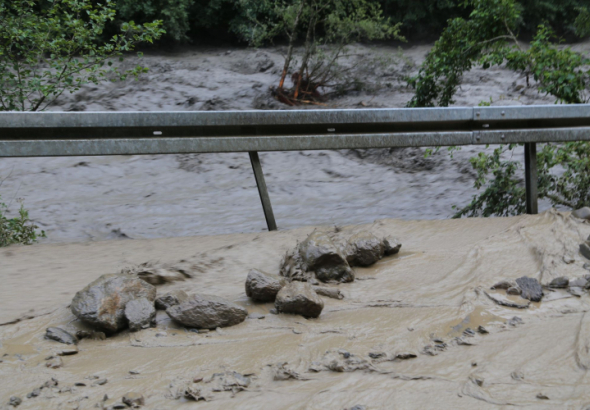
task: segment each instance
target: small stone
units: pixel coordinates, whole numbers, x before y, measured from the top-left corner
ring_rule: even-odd
[[[45,388],[50,388],[58,386],[58,380],[54,378],[51,378],[51,379],[45,382],[42,387]]]
[[[265,319],[265,315],[258,314],[254,313],[255,314],[250,314],[248,315],[248,319],[252,319],[256,320]]]
[[[585,258],[590,259],[590,243],[589,245],[587,241],[586,243],[584,243],[580,244],[580,252]]]
[[[78,340],[75,336],[60,328],[56,327],[51,327],[46,329],[45,338],[66,344],[77,344]]]
[[[73,346],[69,348],[60,349],[62,350],[57,351],[57,355],[60,356],[67,356],[71,355],[78,354],[79,351],[77,347],[75,346]]]
[[[590,220],[590,207],[585,207],[581,208],[572,212],[572,216],[577,217],[575,218]]]
[[[167,333],[165,332],[159,332],[155,334],[155,337],[166,337],[167,335]]]
[[[474,378],[473,380],[475,383],[476,384],[481,387],[482,386],[483,386],[485,380],[482,378]]]
[[[542,288],[537,279],[523,276],[523,277],[516,279],[517,284],[520,288],[522,290],[521,297],[529,300],[533,302],[540,302],[543,296],[543,292]]]
[[[104,379],[100,379],[96,381],[92,384],[93,386],[104,385],[109,381],[105,378]]]
[[[278,310],[275,308],[271,308],[269,311],[270,314],[277,315],[279,314]]]
[[[145,405],[145,401],[144,397],[140,394],[135,392],[130,392],[126,394],[122,397],[122,402],[131,407],[137,406],[141,406]]]
[[[511,280],[502,280],[494,285],[489,289],[494,290],[506,290],[512,287],[516,287],[517,285],[515,281]]]
[[[571,285],[568,289],[568,293],[572,294],[573,296],[580,297],[584,294],[584,289],[579,287],[571,287]]]
[[[245,285],[246,295],[256,302],[264,303],[267,302],[274,302],[277,294],[283,286],[287,283],[285,278],[260,271],[256,269],[252,269],[248,274]]]
[[[550,282],[549,287],[552,288],[567,288],[569,284],[569,278],[563,276],[554,279]]]
[[[584,278],[577,278],[570,281],[569,284],[570,287],[574,287],[585,288],[588,283],[588,281]]]
[[[129,329],[133,332],[151,327],[155,322],[156,312],[153,301],[148,300],[147,298],[142,297],[140,298],[134,299],[128,302],[125,307],[124,313],[129,323]]]
[[[378,359],[386,356],[387,355],[383,352],[370,352],[369,355],[372,359]]]
[[[313,290],[319,295],[325,296],[331,298],[340,300],[344,298],[344,296],[340,290],[336,288],[332,288],[317,286],[313,286]]]
[[[473,361],[475,362],[471,362],[471,366],[473,367],[477,367],[477,362]]]
[[[155,305],[156,309],[161,310],[165,310],[170,307],[177,305],[187,300],[188,296],[185,291],[181,290],[175,290],[162,295],[164,296],[157,297],[155,301]]]
[[[399,360],[407,360],[412,359],[417,357],[417,355],[413,353],[409,352],[402,352],[396,354],[395,358]]]
[[[140,372],[135,370],[131,370],[130,369],[129,374],[134,375],[139,375],[140,373]]]
[[[111,407],[110,405],[110,409],[117,410],[128,409],[128,408],[127,404],[119,402],[116,403],[114,403]]]
[[[399,253],[400,250],[402,246],[401,242],[397,239],[393,237],[389,236],[386,236],[382,241],[384,253],[385,256],[390,256]]]
[[[291,282],[280,290],[276,297],[275,304],[277,311],[284,313],[299,314],[305,317],[316,318],[320,315],[324,305],[323,301],[312,288],[310,284],[302,282]]]
[[[299,330],[295,329],[292,330],[294,334],[302,334],[303,332]]]
[[[59,357],[55,357],[46,362],[46,367],[53,369],[55,369],[59,368],[63,366],[63,360]]]
[[[478,325],[477,331],[478,333],[483,334],[488,334],[489,332],[486,328],[480,325],[479,327]]]
[[[354,273],[347,261],[346,257],[327,234],[316,230],[309,235],[303,242],[299,244],[298,251],[307,271],[315,272],[317,278],[323,282],[352,282],[354,279]]]
[[[515,371],[511,373],[511,378],[515,380],[520,381],[524,379],[525,377],[523,372],[519,371]]]
[[[536,397],[537,399],[542,400],[549,400],[549,397],[542,393],[538,393]]]
[[[80,387],[85,387],[86,385],[85,383],[81,382],[78,382],[74,383],[75,386]]]
[[[41,394],[41,389],[39,388],[37,388],[32,391],[33,392],[28,393],[26,397],[28,398],[32,398],[37,397]]]
[[[366,406],[362,405],[356,405],[352,407],[351,406],[350,410],[366,410],[367,408]]]
[[[562,259],[564,263],[569,264],[571,264],[575,262],[575,258],[569,255],[564,255]]]
[[[518,287],[511,287],[507,289],[506,292],[509,295],[521,295],[522,292],[520,288]]]
[[[22,402],[22,400],[21,398],[16,396],[12,396],[11,398],[10,396],[9,403],[7,403],[11,406],[15,407],[19,406]]]
[[[587,270],[590,270],[590,263],[584,263],[583,268]]]
[[[465,336],[470,337],[474,337],[475,335],[475,331],[474,331],[470,328],[466,328],[463,333]]]
[[[520,317],[516,316],[513,317],[513,318],[507,321],[507,324],[512,327],[515,327],[519,325],[524,324],[524,322]]]

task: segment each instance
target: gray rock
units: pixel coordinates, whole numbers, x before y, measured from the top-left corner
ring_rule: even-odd
[[[521,295],[522,291],[519,287],[515,286],[507,289],[506,292],[509,295]]]
[[[72,313],[81,320],[106,332],[115,332],[126,327],[127,323],[124,312],[126,305],[129,301],[143,297],[152,302],[156,299],[156,288],[142,280],[130,275],[109,275],[102,275],[102,276],[87,286],[76,294],[71,304]]]
[[[550,283],[549,286],[551,288],[567,288],[569,284],[569,279],[564,276],[553,279]]]
[[[308,283],[298,282],[291,282],[280,290],[276,298],[275,303],[276,309],[280,312],[284,313],[299,314],[305,317],[310,317],[315,318],[319,316],[324,306],[323,300],[322,300]]]
[[[384,256],[390,256],[398,253],[400,250],[402,246],[401,242],[397,239],[390,236],[386,236],[382,241],[384,253]]]
[[[154,324],[156,315],[156,310],[154,306],[154,302],[144,298],[139,298],[130,301],[126,304],[124,312],[129,324],[129,329],[133,332],[149,328]]]
[[[264,303],[267,302],[274,302],[277,294],[283,286],[287,283],[285,278],[275,275],[265,273],[256,269],[252,269],[248,274],[245,285],[246,295],[255,301]]]
[[[78,340],[75,336],[60,328],[56,327],[51,327],[46,329],[45,338],[66,344],[77,344]]]
[[[155,301],[155,305],[156,309],[161,310],[165,310],[170,307],[177,305],[187,300],[188,296],[185,291],[181,290],[175,290],[167,293],[162,296],[158,297]]]
[[[313,290],[319,295],[325,296],[331,298],[340,300],[344,298],[344,296],[340,290],[336,288],[323,287],[317,286],[313,286]]]
[[[570,287],[575,287],[584,288],[587,286],[588,282],[585,278],[577,278],[575,279],[570,281],[569,284]]]
[[[380,240],[373,234],[369,232],[360,232],[353,235],[348,241],[345,252],[346,254],[346,260],[350,266],[370,266],[384,257],[384,249],[382,240]]]
[[[587,242],[585,243],[580,244],[580,252],[585,258],[590,259],[590,245],[587,240]]]
[[[581,297],[584,293],[584,289],[580,287],[571,287],[571,285],[568,289],[568,292],[573,295],[579,297]]]
[[[536,278],[522,277],[515,280],[522,291],[521,296],[522,298],[530,300],[534,302],[540,302],[543,296],[543,291],[541,285]]]
[[[129,392],[123,396],[122,401],[124,403],[130,407],[141,406],[145,405],[145,401],[144,397],[140,394],[135,392]]]
[[[336,281],[337,282],[350,282],[354,280],[354,273],[348,263],[345,256],[326,233],[318,231],[313,231],[299,246],[299,254],[307,271],[313,271],[319,280],[326,282]]]
[[[583,268],[587,270],[590,270],[590,263],[584,263]]]
[[[248,314],[246,309],[232,302],[213,295],[196,294],[181,304],[169,308],[165,311],[172,319],[184,326],[192,328],[209,329],[215,329],[218,327],[224,327],[236,325],[244,321]]]
[[[512,287],[517,287],[517,285],[515,281],[511,280],[502,280],[491,287],[490,289],[495,290],[501,289],[502,290],[506,290]]]
[[[11,406],[15,407],[19,406],[22,402],[22,400],[21,398],[16,396],[12,396],[11,398],[10,396],[9,403],[7,403]]]
[[[37,388],[32,391],[33,392],[28,393],[26,397],[28,398],[32,398],[37,397],[41,394],[41,389],[39,388]]]
[[[572,216],[582,219],[590,220],[590,207],[584,207],[582,208],[581,208],[572,212]]]

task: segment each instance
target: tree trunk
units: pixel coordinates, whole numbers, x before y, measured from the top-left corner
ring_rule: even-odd
[[[299,9],[293,25],[289,43],[287,56],[286,56],[283,70],[279,86],[279,91],[282,91],[284,84],[285,79],[289,68],[293,53],[293,51],[297,35],[297,31],[300,17],[301,17],[306,1],[307,0],[301,0]]]
[[[299,71],[299,75],[297,84],[295,90],[294,94],[294,98],[297,99],[299,92],[301,84],[302,79],[304,75],[304,72],[307,67],[308,62],[311,55],[311,51],[313,46],[313,34],[317,17],[313,10],[310,14],[308,30],[307,31],[305,43],[305,51]]]

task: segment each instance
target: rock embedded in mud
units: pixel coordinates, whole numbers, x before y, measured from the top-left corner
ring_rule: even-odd
[[[62,367],[63,365],[63,360],[59,357],[53,357],[47,361],[45,366],[51,369],[57,369]]]
[[[130,407],[142,406],[145,405],[145,401],[144,396],[140,394],[135,392],[129,392],[123,396],[122,401],[125,404]]]
[[[550,282],[549,287],[552,288],[567,288],[569,284],[569,278],[568,278],[564,276],[556,278],[555,278]]]
[[[246,309],[232,302],[216,296],[201,294],[196,294],[187,300],[179,305],[173,306],[167,309],[166,313],[175,321],[186,327],[212,330],[218,327],[224,327],[236,325],[244,321],[248,314]]]
[[[75,336],[64,330],[60,328],[56,327],[51,327],[46,329],[45,338],[66,344],[77,344],[78,340]]]
[[[156,311],[154,306],[154,302],[144,298],[139,298],[130,301],[126,304],[124,312],[129,325],[129,329],[133,332],[149,328],[155,323]]]
[[[281,289],[277,295],[275,302],[276,309],[282,313],[298,314],[307,317],[316,318],[320,315],[324,305],[323,301],[313,289],[310,284],[302,282],[291,282]]]
[[[132,299],[145,298],[152,303],[156,297],[156,288],[139,278],[129,275],[120,275],[108,274],[103,275],[80,291],[76,293],[71,304],[71,310],[80,320],[107,332],[115,332],[125,328],[128,324],[125,315],[125,307]]]
[[[285,278],[279,276],[266,273],[256,269],[252,269],[248,274],[245,285],[246,295],[255,301],[263,303],[268,302],[274,302],[277,294],[283,286],[287,283]]]
[[[307,271],[313,271],[318,279],[324,282],[350,282],[354,280],[354,273],[347,261],[345,256],[332,240],[326,232],[314,231],[299,245],[298,251],[300,256]]]
[[[533,302],[540,302],[543,296],[543,291],[541,286],[537,279],[523,276],[523,277],[516,279],[518,287],[522,290],[521,297],[529,300]]]
[[[349,239],[345,250],[346,260],[350,266],[359,266],[364,267],[372,265],[383,258],[385,252],[382,240],[379,240],[373,233],[364,231],[355,234]]]
[[[587,279],[583,278],[578,278],[571,280],[569,283],[569,287],[574,287],[585,288],[588,284],[589,283]]]
[[[22,399],[21,398],[16,396],[11,396],[9,400],[9,403],[8,403],[10,406],[17,407],[22,403]]]
[[[501,295],[495,294],[490,294],[484,291],[485,295],[490,299],[499,305],[512,308],[523,309],[528,308],[530,304],[529,302],[523,303],[518,303],[508,299]]]
[[[571,285],[568,289],[568,293],[572,294],[573,296],[580,297],[584,294],[584,289],[580,287],[571,287]]]
[[[336,288],[323,287],[317,286],[313,286],[313,290],[319,295],[325,296],[331,298],[340,300],[344,298],[344,296],[340,290]]]
[[[396,238],[390,236],[386,236],[382,241],[384,253],[385,256],[390,256],[399,253],[400,250],[402,246],[401,242]]]
[[[577,217],[575,218],[590,220],[590,207],[583,207],[572,212],[572,216]]]
[[[589,241],[585,241],[587,242],[580,244],[579,248],[580,250],[580,252],[585,258],[590,259],[590,246]]]
[[[167,293],[162,296],[156,298],[155,305],[156,309],[161,310],[165,310],[170,307],[177,305],[187,300],[188,296],[186,292],[182,290],[175,290]]]

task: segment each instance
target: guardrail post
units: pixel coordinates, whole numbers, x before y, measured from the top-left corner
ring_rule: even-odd
[[[526,195],[526,210],[527,214],[538,214],[538,189],[537,185],[538,181],[537,160],[536,151],[536,143],[525,143],[525,173]]]
[[[261,165],[259,157],[258,152],[252,150],[249,154],[252,166],[260,197],[268,228],[269,231],[276,231],[277,227],[274,216],[270,200]]]

